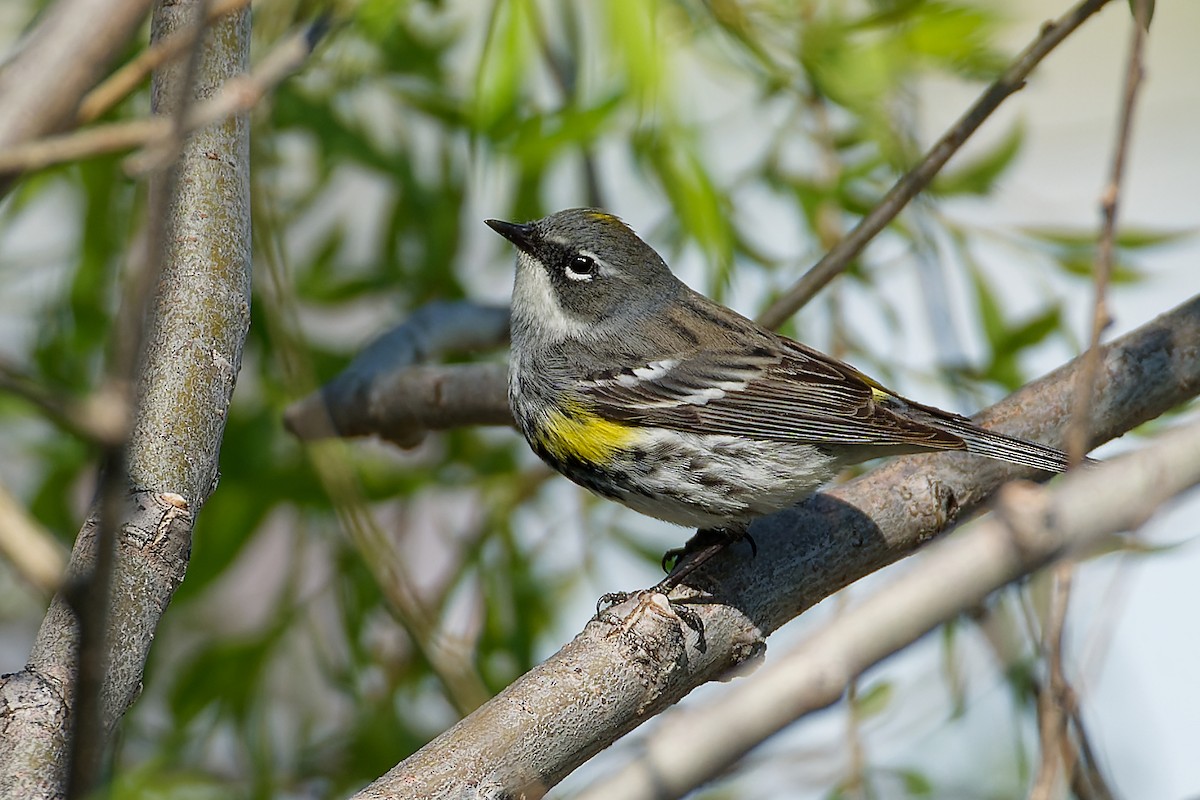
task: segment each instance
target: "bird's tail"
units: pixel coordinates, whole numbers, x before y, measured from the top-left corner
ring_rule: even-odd
[[[968,452],[1036,469],[1052,472],[1063,472],[1068,468],[1069,458],[1065,452],[1046,445],[981,428],[967,418],[928,407],[916,406],[927,415],[928,423],[954,434],[963,440]]]

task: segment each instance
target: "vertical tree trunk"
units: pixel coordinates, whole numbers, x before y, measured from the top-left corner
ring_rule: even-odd
[[[104,739],[135,700],[156,626],[185,572],[195,516],[214,488],[221,438],[249,324],[251,267],[248,119],[243,115],[194,134],[183,147],[177,166],[176,192],[151,194],[148,213],[163,214],[162,267],[150,289],[131,432],[126,449],[128,492],[117,521],[106,640],[108,666],[100,677],[99,717]],[[59,592],[46,615],[25,669],[0,680],[0,797],[59,798],[66,790],[78,666],[79,627],[64,594]],[[204,38],[194,72],[192,99],[209,97],[230,77],[247,71],[251,17],[245,9],[220,20]],[[155,113],[172,114],[188,74],[186,61],[167,66],[154,76],[153,99]],[[99,505],[95,506],[75,543],[67,580],[88,577],[95,563]],[[156,40],[197,19],[197,0],[176,0],[156,6],[151,34]]]

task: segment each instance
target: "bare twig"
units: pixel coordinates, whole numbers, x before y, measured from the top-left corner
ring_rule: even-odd
[[[1135,0],[1135,17],[1131,26],[1131,40],[1117,134],[1109,180],[1101,195],[1102,225],[1096,256],[1094,298],[1090,342],[1079,377],[1080,385],[1066,443],[1072,463],[1080,463],[1087,451],[1087,423],[1092,397],[1091,390],[1100,361],[1099,344],[1103,332],[1111,322],[1106,301],[1108,285],[1113,268],[1119,199],[1131,136],[1133,119],[1140,86],[1144,77],[1143,54],[1148,8],[1148,0]]]
[[[851,263],[865,247],[932,179],[958,149],[1006,98],[1023,87],[1025,80],[1037,64],[1088,18],[1106,4],[1109,0],[1083,0],[1057,20],[1043,25],[1038,36],[1005,71],[929,150],[918,165],[908,172],[856,226],[795,284],[760,315],[760,322],[770,327],[778,327]]]
[[[329,15],[322,15],[304,28],[280,42],[249,73],[229,78],[220,89],[189,112],[178,130],[186,134],[252,109],[275,87],[305,63],[329,28]],[[126,162],[126,168],[132,175],[140,174],[170,160],[170,134],[163,134],[144,142],[143,150],[132,155]]]
[[[9,561],[17,573],[32,586],[48,597],[59,588],[66,564],[64,549],[54,538],[52,533],[41,525],[8,490],[5,486],[0,485],[0,554]]]
[[[0,391],[8,392],[29,402],[56,424],[75,435],[101,445],[117,444],[123,441],[128,429],[128,406],[125,392],[112,383],[106,383],[92,395],[80,401],[56,396],[16,367],[0,359]]]
[[[1134,5],[1130,45],[1117,134],[1109,180],[1102,194],[1101,203],[1103,221],[1097,250],[1092,321],[1089,346],[1083,356],[1065,442],[1071,463],[1080,464],[1087,451],[1092,393],[1101,359],[1100,341],[1103,332],[1111,322],[1106,299],[1114,258],[1119,200],[1138,93],[1144,75],[1143,54],[1148,8],[1146,0],[1137,0]],[[1063,559],[1053,570],[1053,592],[1043,634],[1043,647],[1049,670],[1048,690],[1039,694],[1038,706],[1041,755],[1038,773],[1030,793],[1031,800],[1048,800],[1053,796],[1058,776],[1076,776],[1075,749],[1070,742],[1069,722],[1080,719],[1076,694],[1067,677],[1063,662],[1063,632],[1070,599],[1074,565],[1070,559]],[[1075,731],[1090,756],[1090,745],[1082,728]]]
[[[1043,632],[1041,648],[1047,663],[1049,674],[1045,687],[1037,693],[1038,728],[1041,751],[1038,771],[1029,795],[1031,800],[1050,800],[1062,775],[1069,775],[1074,765],[1070,763],[1073,748],[1067,740],[1068,696],[1073,697],[1073,691],[1066,677],[1063,665],[1063,637],[1073,575],[1069,560],[1054,565],[1051,597]],[[1065,767],[1061,774],[1059,770],[1060,763]]]
[[[1014,483],[1002,489],[995,514],[955,536],[933,544],[902,577],[824,628],[786,657],[775,660],[713,702],[672,719],[646,741],[642,755],[615,776],[581,795],[581,800],[618,797],[628,800],[676,798],[713,776],[800,716],[828,705],[842,695],[849,679],[985,598],[991,592],[1063,554],[1074,551],[1105,534],[1138,527],[1165,501],[1200,483],[1200,422],[1162,436],[1148,448],[1094,468],[1073,473],[1051,488]]]
[[[706,648],[698,649],[695,634],[646,612],[628,636],[612,636],[612,626],[593,620],[573,642],[356,796],[371,799],[416,796],[492,797],[550,786],[623,734],[708,680],[723,676],[761,651],[767,634],[848,583],[903,557],[982,503],[1004,481],[1020,474],[1008,466],[954,454],[899,458],[862,478],[817,495],[789,511],[761,520],[751,529],[758,547],[757,559],[735,547],[695,574],[692,586],[678,590],[677,598],[695,597],[700,603],[691,606],[704,628]],[[1093,441],[1105,440],[1199,393],[1200,301],[1199,297],[1107,346],[1092,418]],[[1032,384],[976,418],[980,424],[1048,442],[1060,441],[1078,364],[1070,364]]]

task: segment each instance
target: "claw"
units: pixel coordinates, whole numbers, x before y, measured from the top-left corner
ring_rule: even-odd
[[[633,593],[621,591],[616,592],[611,592],[601,595],[596,604],[596,616],[600,617],[605,614],[613,607],[625,601],[631,597]]]

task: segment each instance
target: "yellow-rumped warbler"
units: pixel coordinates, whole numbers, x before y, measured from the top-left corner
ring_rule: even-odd
[[[596,209],[570,209],[524,225],[488,219],[487,224],[517,246],[518,256],[511,312],[510,406],[518,425],[537,455],[572,481],[645,514],[677,524],[713,531],[706,542],[739,539],[752,519],[784,509],[813,492],[844,467],[880,456],[939,450],[961,450],[1046,471],[1062,471],[1068,463],[1065,454],[1050,447],[982,429],[964,417],[904,399],[847,364],[773,332],[690,289],[673,275],[661,256],[616,217]]]

